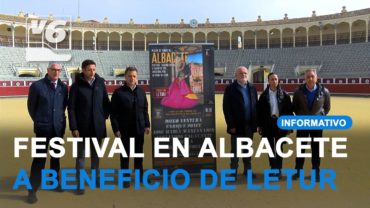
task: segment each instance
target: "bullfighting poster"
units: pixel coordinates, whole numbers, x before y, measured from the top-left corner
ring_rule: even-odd
[[[173,169],[182,168],[192,173],[197,173],[202,169],[216,169],[216,160],[209,155],[198,159],[198,155],[205,138],[211,138],[215,147],[215,107],[214,84],[214,55],[213,44],[149,44],[151,108],[152,130],[152,142],[156,138],[169,138],[168,142],[161,142],[169,147],[163,152],[167,151],[169,157],[165,158],[153,158],[153,168],[175,170]],[[188,139],[189,156],[185,158],[182,154],[173,155],[174,139],[181,142],[181,144],[185,144],[184,140]]]

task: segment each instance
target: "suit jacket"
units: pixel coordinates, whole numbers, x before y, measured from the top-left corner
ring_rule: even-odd
[[[300,85],[298,89],[295,92],[293,98],[293,105],[294,111],[296,115],[327,115],[330,110],[331,105],[330,102],[330,94],[327,88],[326,88],[322,85],[318,83],[317,84],[317,89],[314,100],[313,105],[311,111],[309,108],[307,102],[307,97],[304,91],[306,86],[305,85],[305,84]]]
[[[112,128],[114,132],[120,131],[122,135],[123,134],[144,134],[144,129],[150,127],[150,124],[148,110],[148,104],[146,96],[145,91],[138,86],[132,91],[130,87],[124,85],[119,88],[115,90],[112,96],[112,101],[111,122]]]
[[[269,91],[269,87],[267,87],[261,95],[260,95],[258,103],[258,111],[257,118],[258,116],[257,122],[259,127],[262,128],[262,136],[275,136],[276,133],[271,131],[271,124],[272,120],[271,117],[270,98]],[[277,93],[276,92],[277,100],[278,104],[279,116],[288,115],[293,115],[293,108],[290,96],[283,90],[278,86]],[[279,132],[280,136],[284,136],[287,134],[287,130],[280,130]],[[276,122],[276,120],[273,121]]]
[[[45,77],[32,84],[30,88],[27,102],[28,112],[34,123],[34,131],[37,136],[42,136],[49,137],[54,136],[63,137],[65,132],[66,122],[65,110],[67,105],[68,95],[68,89],[66,85],[58,78],[57,84],[57,88],[55,89],[48,77],[48,74]]]
[[[244,109],[244,101],[242,93],[240,90],[239,85],[236,80],[234,82],[228,85],[225,89],[223,100],[223,110],[225,119],[227,126],[227,132],[230,133],[230,129],[236,128],[236,134],[242,135],[248,132],[247,129],[251,130],[252,132],[256,132],[256,127],[257,119],[256,121],[257,107],[257,92],[254,86],[248,82],[249,96],[251,107],[251,122],[247,124],[245,116],[246,115],[245,111],[250,109]]]
[[[110,103],[105,84],[105,80],[95,73],[95,80],[92,86],[86,81],[82,73],[76,76],[76,81],[72,85],[70,91],[70,95],[68,103],[69,126],[71,131],[78,130],[81,137],[90,136],[94,136],[98,138],[102,138],[106,137],[106,125],[105,121],[109,116]],[[92,134],[92,128],[95,132],[95,135]]]

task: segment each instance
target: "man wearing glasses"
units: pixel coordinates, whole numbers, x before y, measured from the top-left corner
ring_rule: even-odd
[[[47,147],[43,150],[37,149],[37,153],[46,153],[51,138],[56,137],[63,138],[65,132],[66,122],[65,110],[67,105],[68,97],[68,90],[66,85],[59,78],[61,71],[61,64],[57,63],[50,63],[47,69],[47,73],[45,77],[36,82],[31,85],[29,92],[27,104],[29,114],[34,123],[34,132],[38,138],[39,137],[46,138],[46,142],[40,142],[39,145],[44,145]],[[45,168],[46,158],[34,158],[32,164],[31,169],[30,180],[32,187],[28,194],[27,202],[31,204],[37,202],[36,192],[39,187],[41,182],[41,171]],[[60,165],[59,158],[50,157],[50,168],[59,173]],[[59,186],[57,190],[62,191]],[[58,150],[53,150],[58,154]]]

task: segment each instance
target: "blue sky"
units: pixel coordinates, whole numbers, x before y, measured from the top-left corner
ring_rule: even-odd
[[[161,23],[179,23],[182,18],[187,24],[190,19],[196,19],[201,23],[205,22],[206,18],[209,18],[211,23],[223,23],[230,22],[232,17],[235,17],[236,21],[255,21],[260,14],[263,20],[280,19],[284,18],[284,13],[287,13],[289,18],[304,17],[311,16],[312,10],[316,10],[317,15],[337,13],[341,11],[342,6],[346,6],[348,11],[356,10],[366,8],[370,8],[370,0],[188,0],[184,1],[170,0],[79,0],[80,4],[79,14],[83,20],[93,20],[102,21],[104,17],[108,17],[109,21],[115,23],[128,23],[129,19],[133,18],[135,23],[141,24],[154,23],[157,17]],[[78,0],[0,0],[0,13],[17,15],[20,10],[26,13],[32,13],[43,16],[53,13],[55,16],[60,15],[65,15],[70,16],[75,19],[78,13]]]
[[[202,64],[202,53],[196,53],[188,55],[187,60],[188,63],[194,62],[192,63]]]

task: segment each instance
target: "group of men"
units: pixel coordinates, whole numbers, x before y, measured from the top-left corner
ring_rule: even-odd
[[[59,137],[63,138],[66,126],[66,120],[65,111],[68,106],[68,111],[69,127],[73,137],[97,137],[99,144],[107,136],[106,125],[106,119],[110,117],[113,131],[116,137],[120,137],[126,150],[130,150],[130,137],[135,137],[135,151],[139,152],[143,152],[144,135],[149,133],[150,124],[148,112],[148,104],[144,90],[137,86],[137,69],[134,67],[128,67],[125,72],[125,84],[114,91],[110,102],[105,84],[105,80],[96,73],[96,63],[92,60],[86,60],[82,62],[82,72],[76,76],[75,81],[72,85],[68,94],[68,87],[59,78],[62,68],[61,64],[57,63],[50,63],[47,69],[47,73],[44,78],[32,84],[30,88],[27,104],[29,113],[34,123],[34,131],[37,137],[44,137],[47,139],[45,143],[46,149],[37,151],[46,152],[51,138],[55,137]],[[32,188],[28,193],[27,201],[34,204],[37,200],[36,193],[40,186],[41,180],[41,172],[45,167],[46,158],[34,158],[32,162],[30,180]],[[85,146],[84,142],[79,142],[77,149],[78,154],[76,159],[77,181],[79,178],[79,170],[84,168],[85,152]],[[95,148],[91,148],[91,169],[99,170],[99,160]],[[59,173],[60,167],[59,158],[50,158],[50,168]],[[135,169],[143,170],[142,158],[135,158]],[[121,157],[121,168],[126,170],[129,166],[129,159]],[[78,180],[76,194],[80,195],[84,193],[84,189],[80,188]],[[125,182],[124,186],[127,188],[130,184]],[[63,191],[59,184],[58,191]]]
[[[305,83],[300,85],[294,93],[292,102],[290,96],[280,87],[279,82],[278,75],[272,72],[268,74],[268,85],[258,99],[256,89],[252,84],[248,82],[248,68],[241,66],[235,70],[235,81],[227,86],[224,93],[223,102],[223,111],[227,126],[227,131],[231,136],[231,151],[236,156],[236,137],[248,137],[252,139],[255,132],[268,139],[270,146],[274,151],[274,156],[269,158],[269,162],[270,168],[279,171],[274,175],[281,178],[282,158],[276,152],[276,144],[279,139],[293,132],[284,130],[278,127],[277,121],[280,116],[287,115],[313,115],[322,116],[327,115],[330,109],[330,94],[327,88],[318,82],[317,73],[315,69],[309,69],[305,71]],[[320,167],[319,146],[319,142],[313,142],[313,137],[322,137],[324,131],[320,130],[297,130],[297,137],[311,137],[312,163],[312,168],[315,172],[316,182],[320,179]],[[295,165],[297,172],[293,177],[294,181],[300,177],[300,170],[303,169],[304,161],[303,157],[297,157]],[[248,170],[252,171],[251,158],[243,157],[244,171],[245,176]],[[237,173],[239,158],[235,157],[231,159],[230,167]],[[257,177],[253,173],[251,177]],[[236,179],[237,174],[233,175]]]
[[[34,123],[34,131],[37,137],[46,137],[45,150],[37,151],[47,151],[50,139],[54,137],[64,137],[66,125],[65,109],[68,108],[69,127],[73,137],[96,137],[99,143],[107,136],[106,129],[106,119],[110,118],[114,135],[121,138],[125,149],[130,151],[130,136],[135,138],[135,152],[143,152],[144,134],[149,134],[150,128],[147,99],[144,90],[137,86],[137,69],[133,67],[127,67],[125,73],[125,81],[124,85],[115,90],[110,102],[105,84],[105,80],[96,73],[96,63],[91,60],[86,60],[82,62],[82,73],[78,74],[68,93],[68,88],[59,78],[62,69],[60,63],[50,63],[47,69],[47,73],[44,78],[31,85],[28,98],[28,111]],[[330,109],[330,98],[329,91],[322,85],[317,82],[317,75],[315,69],[305,70],[305,83],[300,86],[294,94],[292,103],[289,95],[279,86],[278,75],[272,72],[268,76],[268,86],[258,99],[256,88],[248,80],[248,68],[241,66],[236,69],[235,75],[236,80],[226,87],[223,100],[223,110],[227,127],[227,131],[231,136],[231,151],[236,156],[236,137],[246,137],[253,138],[253,134],[257,132],[268,139],[273,150],[278,140],[292,132],[279,129],[277,125],[277,119],[283,115],[326,115]],[[28,202],[33,203],[37,202],[36,191],[40,188],[41,178],[41,172],[45,167],[46,158],[34,158],[31,167],[30,181],[32,188],[28,194]],[[320,162],[318,144],[317,142],[311,142],[312,150],[312,168],[316,170],[316,178],[318,178]],[[84,168],[85,143],[80,141],[77,148],[76,169],[78,175],[80,169]],[[282,158],[276,155],[269,158],[270,168],[279,170],[277,176],[281,178]],[[297,137],[322,137],[322,130],[297,130]],[[94,148],[91,148],[91,169],[99,170],[99,159]],[[58,173],[60,168],[59,159],[51,157],[50,167]],[[143,158],[135,158],[134,168],[143,172]],[[245,173],[252,168],[250,156],[243,159]],[[120,157],[120,168],[126,170],[129,166],[129,159]],[[239,158],[235,157],[231,159],[230,167],[237,171]],[[297,158],[295,169],[299,170],[303,168],[304,158]],[[75,194],[84,194],[84,189],[79,188],[79,180]],[[127,181],[123,186],[127,188],[131,185]],[[293,178],[299,178],[299,171]],[[63,191],[59,185],[57,191]]]

